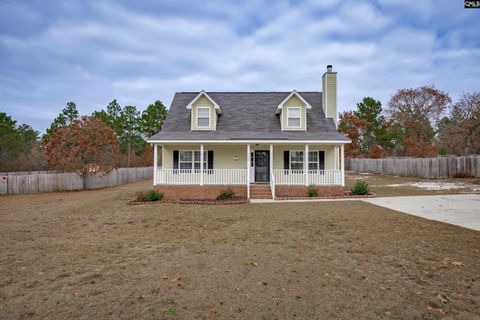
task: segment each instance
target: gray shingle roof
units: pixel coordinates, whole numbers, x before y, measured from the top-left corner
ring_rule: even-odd
[[[312,107],[307,113],[307,131],[282,131],[279,116],[274,114],[276,108],[291,92],[206,92],[220,106],[223,114],[218,117],[216,131],[191,131],[191,112],[185,108],[198,94],[198,92],[176,92],[163,127],[162,131],[153,136],[149,140],[264,140],[331,140],[347,142],[348,138],[338,132],[332,119],[326,119],[322,107],[322,92],[298,92]]]

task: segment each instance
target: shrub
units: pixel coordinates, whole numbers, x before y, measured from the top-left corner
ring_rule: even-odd
[[[233,189],[229,187],[229,188],[222,190],[219,195],[218,195],[216,199],[219,200],[225,200],[232,199],[234,195],[234,193]]]
[[[307,190],[307,193],[308,197],[318,197],[319,193],[317,188],[313,186],[309,186]]]
[[[150,190],[146,192],[147,193],[141,192],[137,193],[137,201],[146,201],[144,202],[151,201],[159,201],[163,199],[163,193],[161,193],[155,190]]]
[[[369,192],[369,187],[367,182],[365,181],[359,181],[355,183],[351,190],[352,194],[359,195],[367,195]]]

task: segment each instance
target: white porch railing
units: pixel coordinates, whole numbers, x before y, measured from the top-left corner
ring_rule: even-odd
[[[203,176],[203,185],[234,185],[247,184],[247,169],[204,169]],[[162,169],[157,169],[156,180],[156,184],[174,184],[197,185],[201,184],[201,174],[200,169]],[[270,182],[272,193],[275,192],[275,185],[305,185],[305,174],[303,170],[289,170],[277,169],[273,171]],[[342,185],[342,179],[341,170],[308,170],[308,185]]]
[[[308,170],[308,185],[341,185],[342,181],[341,170]],[[278,170],[273,170],[274,177],[276,185],[305,185],[305,172],[302,170],[280,170],[276,169]]]
[[[203,185],[224,185],[247,184],[247,169],[203,169]],[[157,184],[174,184],[197,185],[201,184],[201,169],[157,169]]]

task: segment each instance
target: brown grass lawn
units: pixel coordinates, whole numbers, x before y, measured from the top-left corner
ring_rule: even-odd
[[[0,319],[480,319],[480,232],[409,216],[358,201],[210,206],[164,204],[127,206],[126,202],[134,197],[135,191],[149,189],[150,181],[105,190],[0,197]]]
[[[346,175],[346,186],[349,190],[357,181],[362,180],[366,181],[369,185],[372,192],[376,193],[379,197],[390,196],[399,196],[422,195],[454,194],[465,193],[479,193],[474,191],[470,188],[466,188],[447,190],[428,190],[416,188],[408,185],[409,184],[417,182],[437,182],[460,183],[478,186],[480,185],[480,179],[478,178],[455,179],[433,180],[411,177],[385,176],[373,174],[364,174],[352,172],[348,172]],[[391,186],[389,185],[402,185],[400,186]]]

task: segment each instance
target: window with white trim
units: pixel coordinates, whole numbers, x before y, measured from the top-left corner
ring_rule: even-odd
[[[198,107],[197,110],[197,126],[200,127],[209,127],[210,125],[210,111],[211,111],[209,107]]]
[[[303,151],[290,151],[290,170],[303,170],[303,161],[304,163],[303,156]]]
[[[180,150],[179,153],[179,169],[188,170],[196,169],[200,169],[200,165],[201,161],[200,156],[200,151]],[[207,151],[204,151],[204,169],[206,170],[208,167],[208,162]]]
[[[287,126],[293,128],[302,126],[301,125],[301,108],[299,107],[289,107],[287,110]]]
[[[311,151],[313,152],[309,152],[308,165],[308,170],[313,171],[315,171],[319,169],[319,158],[318,151]]]
[[[303,159],[304,151],[290,151],[290,155],[289,168],[291,170],[303,170],[304,158]],[[308,162],[308,170],[313,171],[319,170],[319,158],[318,151],[309,151]]]

